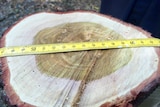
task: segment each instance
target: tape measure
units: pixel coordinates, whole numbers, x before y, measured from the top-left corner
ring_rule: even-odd
[[[138,39],[120,40],[112,40],[104,41],[92,42],[88,42],[70,43],[64,43],[46,44],[34,45],[20,46],[6,47],[0,48],[0,57],[14,56],[21,55],[41,54],[54,53],[63,52],[80,51],[89,50],[106,49],[112,49],[127,48],[144,47],[159,47],[160,45],[160,39],[154,38],[148,38],[144,39]]]

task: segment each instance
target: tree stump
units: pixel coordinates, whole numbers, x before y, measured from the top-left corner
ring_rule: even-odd
[[[152,81],[159,77],[159,66],[160,68],[159,59],[159,48],[149,47],[141,47],[139,48],[117,49],[88,51],[74,52],[39,55],[32,55],[9,57],[1,58],[1,64],[2,64],[4,87],[11,104],[20,107],[32,107],[36,106],[39,107],[108,107],[117,106],[125,107],[129,101],[135,99],[139,92]],[[99,41],[121,39],[125,39],[146,38],[151,37],[149,33],[144,31],[141,29],[130,24],[125,23],[114,18],[96,13],[90,12],[81,12],[59,13],[47,13],[39,13],[28,16],[18,22],[5,33],[0,42],[1,47],[14,46],[21,46],[35,44],[60,43],[72,42]]]

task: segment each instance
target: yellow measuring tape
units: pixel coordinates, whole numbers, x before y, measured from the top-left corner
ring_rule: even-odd
[[[54,53],[63,52],[80,51],[87,50],[104,49],[128,48],[141,47],[159,47],[160,45],[160,39],[152,38],[148,38],[144,39],[138,39],[120,40],[112,40],[106,41],[92,42],[88,42],[70,43],[62,43],[48,44],[32,45],[24,46],[20,46],[6,47],[0,48],[0,57],[13,56],[21,55],[38,54]]]

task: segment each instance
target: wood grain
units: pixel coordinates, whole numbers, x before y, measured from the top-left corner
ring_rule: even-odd
[[[127,64],[131,58],[132,57],[132,53],[130,49],[113,49],[111,50],[105,50],[87,51],[79,52],[61,53],[55,54],[37,55],[36,58],[36,62],[38,67],[41,72],[46,74],[50,76],[61,78],[68,78],[72,80],[84,80],[84,77],[86,77],[87,81],[92,81],[98,79],[99,79],[108,75]],[[80,22],[78,23],[71,23],[59,25],[55,27],[49,28],[42,30],[35,36],[34,40],[34,44],[44,44],[59,43],[76,42],[97,41],[110,40],[123,39],[123,37],[117,33],[112,30],[101,25],[94,23],[84,22]]]
[[[127,106],[129,101],[132,101],[142,89],[159,76],[160,71],[159,56],[159,48],[149,47],[143,47],[139,48],[124,49],[110,50],[102,50],[88,51],[65,53],[41,55],[35,55],[21,56],[1,58],[1,63],[3,67],[3,81],[5,85],[4,88],[12,105],[16,105],[20,107],[35,107],[33,106],[43,107],[47,105],[47,107],[94,107],[112,107],[113,105],[123,107]],[[100,41],[114,39],[127,39],[146,38],[151,37],[150,34],[137,27],[123,22],[111,17],[91,12],[73,12],[69,13],[38,13],[27,17],[20,21],[5,33],[5,34],[1,40],[0,47],[11,46],[20,46],[34,44],[39,44],[65,42],[96,41],[94,40]]]

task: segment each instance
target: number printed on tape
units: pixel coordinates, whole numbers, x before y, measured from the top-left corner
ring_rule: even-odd
[[[21,55],[38,54],[56,53],[61,52],[81,51],[87,50],[102,49],[110,49],[123,48],[127,48],[144,47],[159,47],[160,45],[160,39],[154,38],[146,38],[144,39],[136,39],[118,40],[112,40],[104,41],[92,42],[88,42],[70,43],[64,43],[48,44],[36,45],[20,46],[6,47],[0,48],[0,57],[14,56]]]

